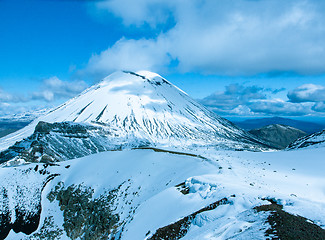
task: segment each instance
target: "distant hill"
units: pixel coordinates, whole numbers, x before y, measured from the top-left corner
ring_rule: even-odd
[[[278,124],[273,124],[261,128],[250,130],[249,132],[254,135],[268,142],[270,146],[272,146],[279,149],[283,149],[287,147],[289,144],[293,142],[299,138],[307,135],[306,133],[296,128],[294,128],[290,126]]]
[[[325,123],[323,124],[305,121],[295,120],[287,118],[277,117],[271,117],[269,118],[263,118],[249,119],[242,121],[233,121],[236,125],[246,130],[250,130],[264,127],[265,126],[275,124],[287,125],[301,130],[307,133],[308,134],[310,134],[321,131],[321,130],[325,129]]]

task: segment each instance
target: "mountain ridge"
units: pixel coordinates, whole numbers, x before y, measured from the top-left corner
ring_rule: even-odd
[[[300,138],[290,144],[287,148],[289,150],[307,148],[320,148],[325,147],[325,130],[322,130],[322,131],[311,134]]]

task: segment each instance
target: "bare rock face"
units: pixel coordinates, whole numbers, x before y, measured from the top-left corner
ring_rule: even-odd
[[[252,134],[266,141],[272,146],[279,149],[283,149],[287,147],[290,143],[294,142],[295,140],[299,138],[307,135],[306,133],[300,130],[286,125],[277,124],[273,124],[257,129],[255,129],[248,131]]]

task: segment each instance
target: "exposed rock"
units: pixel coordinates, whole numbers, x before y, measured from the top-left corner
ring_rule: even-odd
[[[63,212],[64,220],[63,226],[67,236],[73,239],[113,239],[114,231],[116,228],[119,221],[119,215],[113,213],[113,202],[116,197],[116,190],[113,190],[107,193],[103,194],[99,197],[95,199],[92,198],[94,192],[91,188],[80,185],[76,186],[74,185],[64,188],[64,185],[61,181],[55,188],[54,190],[49,193],[48,198],[51,201],[58,200],[60,208]]]
[[[42,226],[39,231],[35,233],[28,237],[29,240],[41,240],[45,239],[50,240],[59,240],[62,234],[63,234],[63,230],[61,229],[55,224],[52,216],[45,218]]]
[[[269,211],[270,213],[269,217],[268,217],[267,221],[272,227],[266,231],[265,236],[273,238],[271,239],[292,240],[292,239],[299,240],[306,240],[325,239],[325,230],[313,223],[309,220],[305,218],[300,216],[296,216],[284,211],[282,205],[277,204],[273,202],[272,204],[259,206],[255,208],[258,212],[261,211]]]
[[[126,142],[112,142],[107,139],[112,134],[103,128],[85,124],[78,124],[69,122],[53,123],[39,122],[35,129],[34,133],[28,138],[16,143],[8,149],[0,153],[0,164],[9,161],[14,161],[18,159],[28,162],[34,162],[51,163],[86,156],[95,153],[112,150],[117,150],[130,145]],[[146,146],[147,142],[140,141],[130,147],[139,147]]]
[[[188,231],[191,224],[195,217],[199,214],[203,212],[212,210],[216,208],[220,205],[226,204],[230,203],[228,199],[224,198],[220,200],[213,203],[208,206],[201,209],[181,219],[176,222],[166,226],[158,229],[152,236],[147,239],[150,240],[174,240],[179,239],[185,236]]]

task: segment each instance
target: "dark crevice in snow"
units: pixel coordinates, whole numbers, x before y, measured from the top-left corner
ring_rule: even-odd
[[[148,240],[152,240],[171,239],[179,239],[185,236],[187,233],[189,229],[191,224],[197,215],[203,212],[209,211],[214,209],[218,207],[220,205],[228,204],[231,202],[226,198],[222,198],[222,199],[215,202],[181,219],[176,222],[166,226],[158,229],[152,236],[148,238]]]
[[[98,116],[96,117],[96,121],[100,121],[99,120],[102,116],[103,115],[105,110],[106,110],[107,106],[108,105],[106,105]]]
[[[208,159],[204,157],[203,156],[189,153],[173,151],[157,148],[151,147],[140,147],[138,148],[132,148],[135,149],[147,149],[152,150],[156,152],[164,152],[172,154],[181,155],[189,156],[194,157],[200,158],[206,160]]]
[[[92,101],[88,104],[77,113],[77,115],[73,121],[74,123],[78,118],[85,110],[85,109],[93,103],[93,101]]]

